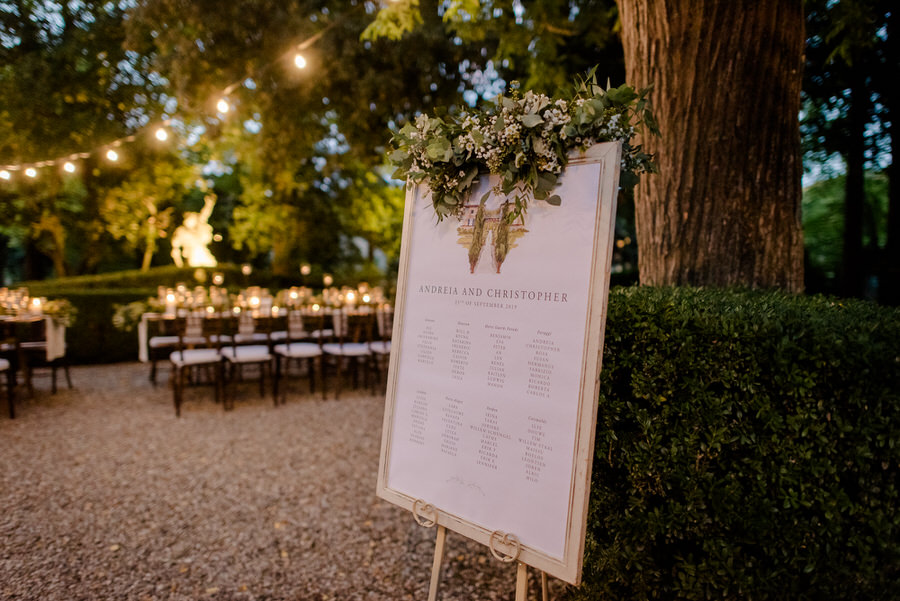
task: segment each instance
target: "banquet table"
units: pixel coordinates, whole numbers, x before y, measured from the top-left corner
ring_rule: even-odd
[[[66,326],[58,323],[50,317],[37,315],[29,315],[27,316],[0,316],[1,319],[7,322],[27,324],[43,320],[45,325],[46,349],[46,360],[49,362],[64,357],[66,353],[66,343],[65,339],[66,331]]]

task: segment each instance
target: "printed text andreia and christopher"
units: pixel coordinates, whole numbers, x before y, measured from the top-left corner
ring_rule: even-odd
[[[563,292],[540,290],[497,288],[468,287],[448,285],[437,285],[421,284],[417,292],[427,294],[459,296],[477,298],[486,298],[494,300],[522,300],[555,303],[568,303],[567,293]]]

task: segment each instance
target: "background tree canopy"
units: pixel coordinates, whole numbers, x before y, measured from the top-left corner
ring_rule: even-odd
[[[407,0],[382,5],[370,2],[240,0],[224,4],[210,0],[143,0],[126,4],[21,0],[0,4],[0,168],[60,158],[32,180],[15,171],[10,181],[0,181],[0,254],[9,280],[170,263],[168,239],[185,211],[197,210],[207,189],[219,198],[211,222],[221,238],[212,249],[221,260],[255,263],[291,276],[303,262],[322,270],[354,272],[377,261],[382,267],[397,257],[403,193],[381,170],[391,132],[419,113],[457,109],[490,98],[515,79],[525,88],[555,94],[592,66],[614,86],[626,82],[620,13],[633,3],[604,0],[448,0]],[[837,152],[848,166],[844,196],[865,198],[845,144],[864,123],[864,170],[881,171],[889,164],[891,87],[886,85],[895,51],[887,2],[872,0],[847,0],[837,3],[807,1],[807,53],[803,133],[808,163],[833,164]],[[876,222],[865,253],[860,254],[856,222],[849,212],[841,221],[841,267],[818,270],[836,279],[848,272],[847,257],[857,256],[887,283],[897,203],[890,201],[882,220]],[[619,228],[625,257],[635,257],[634,209],[624,197]],[[139,137],[123,146],[117,166],[103,160],[104,144],[133,134]],[[862,66],[870,96],[853,95],[852,66]],[[60,170],[62,158],[88,150],[72,176]],[[656,270],[645,262],[659,244],[645,234],[641,241],[647,278]],[[153,124],[167,120],[173,137],[163,144],[153,138]],[[306,69],[293,67],[293,49],[303,45]],[[232,110],[225,115],[214,107],[225,91]],[[676,243],[692,252],[697,242],[675,236]],[[859,105],[862,119],[851,120],[851,107]],[[686,202],[700,212],[697,199],[688,194]],[[813,245],[834,237],[811,236]]]

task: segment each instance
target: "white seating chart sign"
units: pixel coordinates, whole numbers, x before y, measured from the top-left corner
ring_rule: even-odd
[[[621,146],[604,142],[572,158],[554,191],[562,200],[559,206],[532,200],[524,217],[504,225],[503,198],[492,193],[483,206],[478,202],[492,188],[486,177],[478,184],[461,219],[449,218],[437,223],[427,185],[414,185],[408,189],[377,495],[411,511],[417,499],[437,509],[437,523],[487,545],[504,534],[514,535],[520,543],[518,560],[573,584],[580,581],[597,403],[600,364],[610,273]]]

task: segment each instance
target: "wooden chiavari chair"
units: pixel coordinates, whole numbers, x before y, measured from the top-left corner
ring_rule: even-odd
[[[221,347],[221,355],[225,363],[225,410],[234,409],[234,393],[233,386],[236,376],[243,380],[243,368],[247,366],[256,366],[259,370],[260,395],[265,396],[265,379],[267,372],[271,378],[274,358],[271,349],[270,333],[272,328],[272,317],[254,317],[250,311],[243,311],[227,319],[230,326],[232,344]]]
[[[184,390],[188,376],[195,376],[201,367],[208,373],[212,370],[215,402],[219,402],[222,398],[223,368],[222,357],[219,351],[223,339],[221,315],[197,311],[175,319],[175,326],[178,339],[175,350],[170,354],[171,378],[176,416],[180,416]]]
[[[315,382],[318,378],[324,400],[325,390],[322,365],[322,345],[323,341],[321,336],[314,342],[310,342],[310,336],[306,329],[303,312],[299,310],[291,310],[287,315],[286,337],[285,342],[274,345],[273,350],[275,358],[275,376],[273,384],[273,393],[276,404],[284,403],[286,399],[286,386],[281,386],[281,377],[289,375],[291,364],[305,363],[307,374],[309,379],[310,393],[315,393]]]
[[[374,315],[371,311],[363,312],[336,311],[333,317],[333,326],[335,342],[325,343],[322,348],[325,355],[332,358],[336,370],[335,398],[339,398],[343,385],[343,372],[352,368],[354,386],[358,387],[360,370],[364,371],[363,376],[368,383],[370,370],[374,367],[372,363],[373,357],[370,345],[372,341],[374,326]]]

